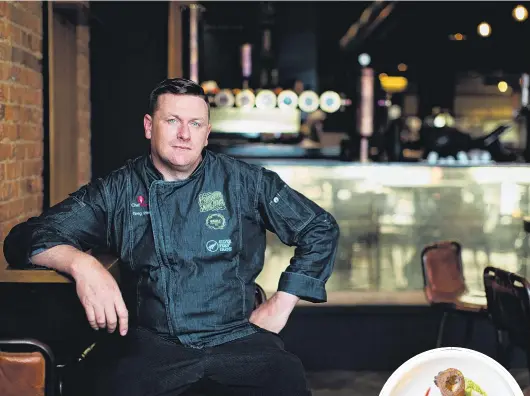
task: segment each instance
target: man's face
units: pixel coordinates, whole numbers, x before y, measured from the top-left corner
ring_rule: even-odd
[[[208,106],[202,98],[190,95],[163,94],[159,96],[156,110],[153,116],[145,115],[144,120],[145,137],[151,140],[151,155],[170,169],[181,171],[192,169],[200,162],[202,149],[208,144],[208,137],[211,129],[208,118]]]

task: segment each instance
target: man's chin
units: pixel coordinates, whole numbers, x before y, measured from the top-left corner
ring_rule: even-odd
[[[185,169],[189,168],[192,164],[190,161],[180,161],[170,160],[169,163],[171,167],[178,170],[181,169]]]
[[[195,163],[196,163],[198,159],[196,158],[193,159],[188,156],[177,156],[179,157],[174,157],[169,160],[169,162],[171,166],[177,169],[185,169],[191,167]]]

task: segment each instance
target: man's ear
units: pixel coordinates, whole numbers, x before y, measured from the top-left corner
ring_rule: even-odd
[[[144,117],[144,130],[145,136],[147,139],[151,139],[152,133],[152,118],[149,114],[145,114]]]

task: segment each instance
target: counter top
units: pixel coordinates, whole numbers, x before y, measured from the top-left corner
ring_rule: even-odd
[[[67,275],[58,272],[53,270],[45,269],[16,269],[9,266],[4,257],[3,254],[0,254],[0,283],[41,283],[50,284],[71,283],[72,279]],[[111,274],[117,279],[119,275],[118,266],[119,261],[117,257],[107,253],[99,253],[94,255]]]

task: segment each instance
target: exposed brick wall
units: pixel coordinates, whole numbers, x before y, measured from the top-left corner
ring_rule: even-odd
[[[41,68],[42,52],[42,17],[41,2],[8,2],[0,1],[0,245],[9,230],[16,224],[30,216],[37,215],[42,209],[43,128],[42,93],[43,81]]]
[[[0,0],[0,247],[9,230],[15,225],[31,216],[40,214],[42,210],[43,192],[43,80],[41,63],[42,57],[42,3],[31,1],[4,2]],[[90,132],[90,80],[89,57],[89,26],[76,26],[77,50],[77,81],[78,159],[78,186],[87,183],[91,177]],[[88,7],[88,2],[82,3]]]
[[[90,139],[91,135],[90,122],[91,109],[90,104],[90,76],[89,53],[89,26],[77,26],[76,32],[77,38],[77,101],[78,137],[78,183],[80,186],[89,182],[91,177],[91,154]]]

